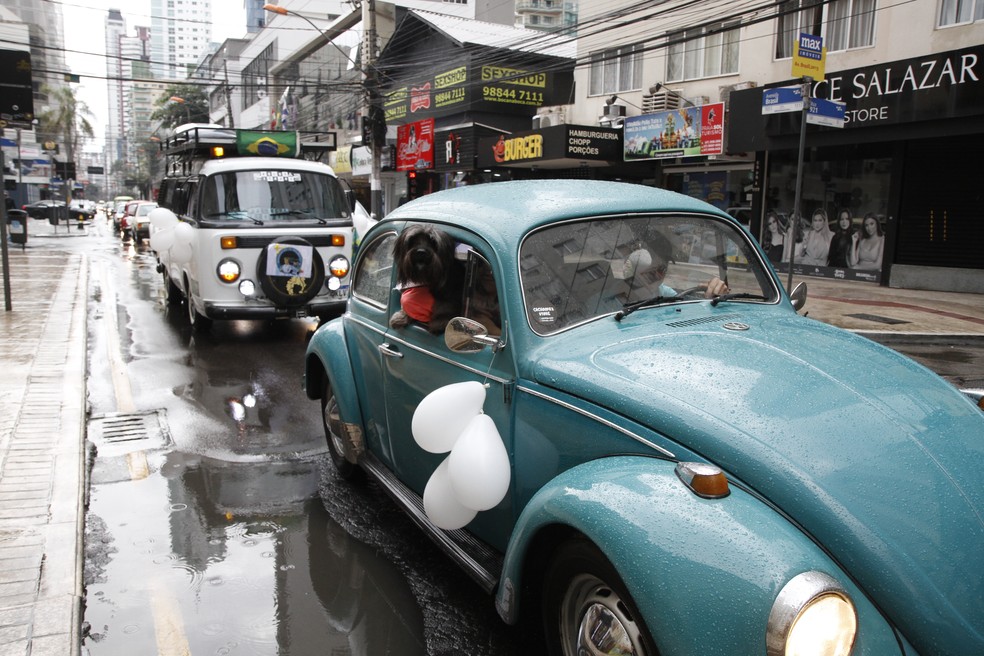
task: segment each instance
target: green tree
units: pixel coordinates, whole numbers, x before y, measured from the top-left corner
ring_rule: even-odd
[[[185,123],[209,123],[209,101],[207,95],[201,87],[191,84],[175,84],[167,86],[155,104],[157,108],[150,116],[151,121],[159,121],[162,126],[172,129]]]
[[[83,138],[91,138],[95,135],[92,126],[88,119],[94,116],[84,101],[78,100],[72,87],[68,86],[51,87],[46,85],[44,89],[52,105],[38,115],[39,128],[42,138],[60,141],[64,145],[67,162],[75,163],[75,153],[79,150]]]

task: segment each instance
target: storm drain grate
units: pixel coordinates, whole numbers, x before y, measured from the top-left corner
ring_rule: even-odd
[[[911,323],[908,321],[890,318],[877,315],[867,314],[850,314],[846,316],[854,318],[891,325]]]
[[[141,413],[115,413],[93,416],[88,423],[88,438],[100,449],[105,447],[125,452],[163,448],[171,443],[170,435],[167,429],[164,410],[155,410]]]

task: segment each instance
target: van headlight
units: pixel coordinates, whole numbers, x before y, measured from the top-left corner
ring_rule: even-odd
[[[349,270],[349,260],[343,256],[334,256],[329,263],[329,270],[332,276],[339,278],[344,278],[347,274]]]
[[[858,624],[856,611],[850,597],[840,584],[830,576],[821,572],[803,572],[787,582],[774,601],[768,622],[766,639],[768,656],[849,656],[854,643]]]
[[[220,280],[226,283],[233,283],[240,278],[241,271],[241,267],[239,263],[232,259],[224,259],[218,263],[216,271]]]

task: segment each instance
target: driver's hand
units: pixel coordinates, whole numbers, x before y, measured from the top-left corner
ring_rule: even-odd
[[[715,276],[708,283],[705,292],[705,298],[709,299],[718,296],[729,293],[730,290],[727,284],[719,278]]]

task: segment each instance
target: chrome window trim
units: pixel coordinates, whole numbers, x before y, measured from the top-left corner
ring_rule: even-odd
[[[674,453],[613,422],[580,408],[551,396],[522,385],[518,385],[516,390],[524,392],[541,399],[555,404],[593,420],[619,432],[673,460],[677,459]]]

